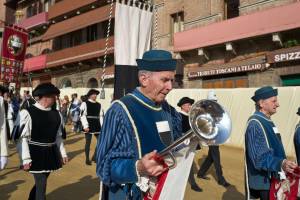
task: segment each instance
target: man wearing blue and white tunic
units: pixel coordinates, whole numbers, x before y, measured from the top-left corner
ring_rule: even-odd
[[[297,159],[297,163],[299,166],[300,162],[300,120],[297,125],[296,125],[294,137],[294,142],[295,150]],[[296,114],[300,116],[300,107],[299,107],[297,112]]]
[[[171,91],[175,73],[176,63],[169,52],[162,50],[151,50],[145,52],[142,59],[137,59],[137,62],[139,71],[138,76],[140,87],[136,88],[133,92],[114,102],[106,114],[97,147],[97,174],[103,183],[108,187],[109,199],[114,200],[134,199],[138,200],[143,198],[143,191],[147,191],[147,187],[142,181],[141,176],[146,176],[153,179],[163,173],[166,169],[162,164],[154,159],[158,152],[162,150],[174,140],[181,135],[181,117],[179,113],[165,101],[166,95]]]
[[[278,91],[270,86],[267,86],[257,89],[252,99],[255,103],[256,109],[255,113],[249,118],[245,136],[245,155],[246,159],[245,163],[246,175],[246,199],[252,199],[259,198],[262,200],[269,200],[269,194],[271,177],[278,178],[285,178],[284,172],[293,172],[293,169],[297,166],[294,162],[287,160],[282,142],[278,131],[274,123],[271,119],[271,116],[276,113],[276,109],[279,107],[279,103],[277,99]]]

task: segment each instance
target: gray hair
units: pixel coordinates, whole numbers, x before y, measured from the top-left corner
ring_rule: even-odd
[[[138,73],[138,77],[143,76],[141,75],[146,75],[151,76],[153,72],[145,70],[139,70]]]

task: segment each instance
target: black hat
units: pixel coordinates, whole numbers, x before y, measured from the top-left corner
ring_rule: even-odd
[[[136,59],[136,61],[138,66],[138,70],[157,71],[174,71],[176,68],[176,60],[172,58],[172,54],[170,52],[163,50],[149,50],[144,53],[142,59]]]
[[[182,98],[181,98],[177,104],[177,106],[181,107],[182,105],[188,103],[193,104],[195,101],[192,99],[188,97],[184,97]]]
[[[43,84],[39,84],[34,90],[33,89],[32,96],[36,96],[40,97],[53,94],[58,95],[60,94],[60,90],[51,83],[41,83]]]
[[[94,94],[98,95],[100,92],[98,90],[94,89],[90,89],[87,94],[86,96],[88,97]]]
[[[9,89],[7,87],[0,85],[0,92],[3,94],[9,92]]]
[[[267,99],[271,97],[279,95],[278,94],[278,90],[276,89],[274,89],[270,86],[264,86],[266,87],[262,87],[256,90],[254,95],[251,99],[256,102],[262,99]]]
[[[295,114],[298,114],[300,117],[300,108],[299,106],[297,113]]]

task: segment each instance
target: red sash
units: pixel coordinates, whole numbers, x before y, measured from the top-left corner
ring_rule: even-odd
[[[149,192],[146,193],[143,200],[159,200],[160,194],[162,190],[166,179],[168,174],[168,170],[167,170],[161,174],[161,175],[157,177],[157,182],[155,186],[156,187],[155,190],[154,194],[151,195]],[[168,168],[168,165],[165,163],[163,158],[159,156],[155,156],[154,159],[158,162],[162,164],[165,168]]]
[[[272,177],[271,181],[270,194],[270,200],[295,200],[297,199],[298,189],[300,174],[300,168],[296,168],[292,174],[290,173],[289,173],[286,175],[287,179],[285,180],[278,180]]]

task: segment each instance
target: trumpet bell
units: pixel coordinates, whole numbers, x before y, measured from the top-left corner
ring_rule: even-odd
[[[192,105],[190,112],[189,117],[189,122],[194,134],[202,141],[209,145],[217,145],[225,143],[230,136],[231,130],[231,120],[229,115],[221,105],[214,101],[208,100],[201,100]]]

